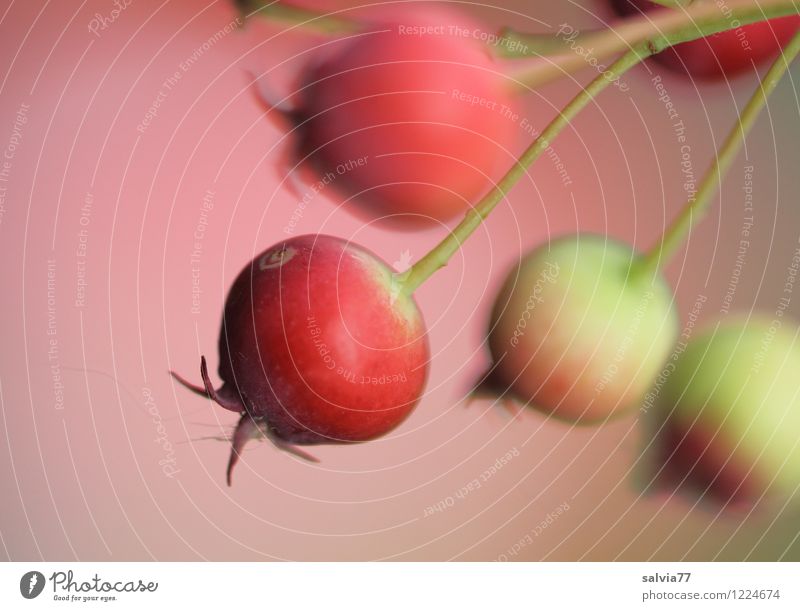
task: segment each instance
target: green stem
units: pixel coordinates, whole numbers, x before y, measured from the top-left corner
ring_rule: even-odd
[[[650,0],[651,2],[672,8],[681,8],[686,7],[693,3],[696,0]]]
[[[469,211],[459,225],[454,228],[451,233],[427,254],[405,272],[397,275],[397,281],[403,294],[410,295],[435,272],[446,265],[449,260],[458,250],[463,242],[479,227],[482,222],[526,172],[531,164],[550,146],[550,142],[565,128],[569,125],[571,120],[603,90],[618,79],[623,74],[652,53],[647,43],[643,43],[621,57],[577,95],[570,102],[549,124],[505,175],[479,203]]]
[[[553,55],[553,47],[542,44],[542,34],[523,34],[507,28],[503,33],[503,39],[495,47],[506,57],[531,57],[540,56],[542,51],[548,54],[547,60],[523,67],[514,76],[524,88],[530,89],[566,75],[578,72],[588,66],[588,60],[605,61],[649,39],[654,48],[654,53],[679,43],[698,39],[716,33],[760,21],[800,13],[800,5],[797,0],[728,0],[729,14],[722,15],[716,2],[696,2],[684,9],[664,11],[625,20],[609,28],[595,32],[580,33],[564,23],[556,36],[561,40],[562,48],[579,43],[584,51],[589,50],[589,56],[567,48],[563,54]]]
[[[361,30],[362,24],[355,20],[342,17],[334,13],[329,13],[291,6],[279,0],[237,0],[236,2],[243,17],[248,17],[257,14],[263,18],[286,22],[319,31],[326,34],[341,34]]]
[[[679,216],[667,229],[657,244],[648,251],[641,259],[641,269],[657,272],[683,243],[694,228],[708,212],[712,197],[717,191],[723,177],[729,169],[742,146],[745,138],[751,130],[770,95],[775,89],[792,61],[800,52],[800,32],[798,32],[773,64],[760,83],[759,87],[747,103],[736,125],[727,137],[714,162],[705,175],[695,196],[689,199]]]

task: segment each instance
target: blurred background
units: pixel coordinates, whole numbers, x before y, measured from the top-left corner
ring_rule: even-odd
[[[664,91],[653,86],[657,64],[642,65],[624,77],[628,92],[611,86],[553,145],[562,166],[545,156],[445,269],[417,293],[429,327],[433,358],[427,392],[414,414],[388,437],[360,446],[315,448],[320,464],[307,464],[264,443],[250,446],[229,489],[223,478],[230,445],[222,441],[237,417],[178,387],[167,373],[172,368],[195,380],[201,353],[215,372],[221,309],[232,278],[253,255],[280,239],[298,200],[277,169],[291,143],[283,129],[265,120],[248,73],[270,71],[271,85],[285,96],[322,36],[257,20],[240,29],[231,0],[84,0],[80,3],[3,0],[0,4],[0,147],[6,152],[0,172],[0,287],[0,437],[0,558],[18,561],[53,560],[800,560],[800,515],[782,507],[731,516],[686,500],[642,495],[634,482],[642,435],[635,416],[598,428],[574,428],[529,411],[514,419],[490,400],[464,401],[465,393],[489,365],[484,336],[491,301],[508,268],[524,252],[551,237],[576,230],[602,232],[647,248],[685,201],[682,151],[663,99],[665,90],[685,126],[692,170],[699,179],[756,83],[754,73],[709,85],[663,72]],[[701,297],[700,320],[758,309],[774,313],[800,234],[797,65],[778,89],[726,181],[716,208],[667,269],[684,320]],[[397,233],[342,211],[332,191],[316,197],[298,223],[297,233],[324,232],[356,240],[391,262],[419,258],[445,234],[447,226]],[[545,33],[565,22],[579,28],[600,28],[613,17],[602,0],[542,2],[496,0],[489,4],[454,3],[495,31],[503,24]],[[591,69],[519,97],[520,114],[539,130],[593,74]],[[744,262],[738,258],[744,222],[755,217]],[[358,3],[332,0],[303,5],[341,9]],[[520,129],[518,154],[531,136]],[[800,304],[792,302],[789,313],[800,318]]]

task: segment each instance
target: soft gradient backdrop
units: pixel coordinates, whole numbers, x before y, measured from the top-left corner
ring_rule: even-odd
[[[236,417],[177,386],[166,373],[171,367],[195,379],[201,352],[209,356],[214,373],[221,309],[229,282],[251,256],[279,239],[297,201],[275,168],[289,145],[281,130],[265,121],[246,71],[270,71],[274,88],[285,93],[320,37],[260,22],[209,41],[237,17],[226,0],[127,0],[115,20],[93,34],[91,20],[112,15],[113,1],[2,0],[0,9],[0,148],[10,155],[0,185],[0,288],[0,558],[15,560],[446,560],[800,559],[800,512],[786,508],[730,517],[679,499],[642,497],[631,479],[641,435],[634,417],[604,427],[575,429],[531,412],[514,419],[489,401],[463,402],[464,394],[489,363],[482,337],[493,294],[511,262],[551,236],[578,229],[603,232],[647,248],[684,201],[679,144],[645,66],[624,77],[630,92],[610,88],[553,144],[572,182],[568,186],[545,156],[454,260],[417,294],[430,329],[433,359],[428,392],[411,418],[385,439],[354,447],[318,447],[319,465],[307,464],[264,443],[249,448],[230,489],[223,480],[229,445],[213,438],[225,436]],[[734,269],[744,214],[744,166],[754,166],[755,228],[730,310],[774,312],[800,233],[800,126],[796,67],[782,84],[726,182],[721,202],[667,270],[684,317],[700,294],[708,297],[700,318],[718,317]],[[693,169],[699,178],[756,82],[752,74],[728,83],[699,85],[665,73],[664,84],[687,128]],[[325,232],[355,239],[391,262],[420,256],[444,234],[445,226],[411,234],[370,226],[336,206],[334,193],[323,194],[309,206],[297,232]],[[565,21],[587,29],[611,18],[602,2],[497,1],[492,4],[460,4],[494,29],[501,24],[544,30]],[[592,74],[590,70],[520,98],[522,113],[540,129]],[[478,488],[459,493],[508,452],[511,457]],[[144,126],[147,110],[158,100],[157,116]],[[201,293],[193,304],[193,274]],[[800,301],[789,308],[800,317]]]

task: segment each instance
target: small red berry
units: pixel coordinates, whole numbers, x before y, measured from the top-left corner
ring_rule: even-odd
[[[202,359],[203,388],[179,380],[198,393],[211,397],[223,407],[242,414],[234,435],[228,478],[246,441],[263,434],[281,447],[308,457],[293,446],[366,441],[384,435],[402,422],[419,402],[426,381],[429,355],[425,325],[414,299],[397,290],[392,269],[371,252],[338,238],[321,235],[306,235],[284,241],[263,252],[244,268],[232,286],[227,299],[219,343],[220,361],[219,372],[224,384],[214,391]]]
[[[420,7],[365,26],[363,32],[332,44],[304,70],[297,94],[297,107],[287,114],[298,131],[297,153],[314,169],[317,177],[327,178],[332,188],[348,199],[347,205],[370,219],[382,218],[396,226],[415,227],[435,220],[444,221],[463,213],[488,189],[510,163],[516,124],[502,113],[514,106],[508,81],[474,32],[483,31],[454,11]]]

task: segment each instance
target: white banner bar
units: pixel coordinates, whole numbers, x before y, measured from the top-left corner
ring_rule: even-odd
[[[588,609],[721,609],[800,610],[800,565],[791,563],[674,563],[581,563],[577,564],[555,563],[379,563],[119,563],[5,563],[0,566],[0,609],[117,609],[240,609],[251,608],[284,609],[366,610],[453,609],[464,610],[581,608]]]

